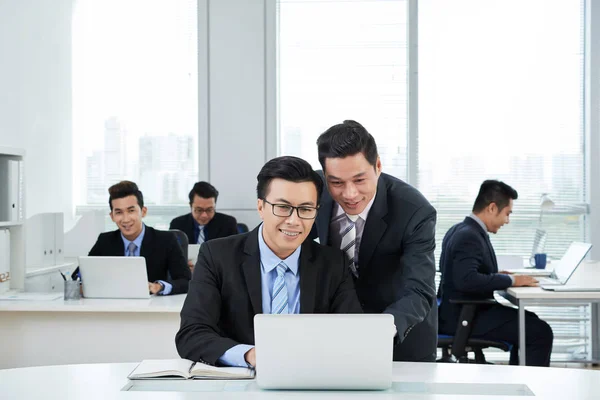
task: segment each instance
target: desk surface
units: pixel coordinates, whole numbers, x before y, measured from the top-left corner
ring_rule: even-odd
[[[537,287],[510,287],[504,292],[510,297],[517,299],[563,300],[600,300],[600,292],[561,292],[547,291]],[[595,261],[583,262],[577,269],[573,275],[568,281],[567,286],[587,287],[600,287],[600,262]]]
[[[0,370],[0,377],[2,398],[15,399],[46,398],[50,393],[52,398],[63,399],[126,399],[130,400],[145,399],[177,400],[194,399],[276,399],[284,397],[298,399],[398,399],[448,399],[467,398],[471,400],[497,400],[509,398],[534,398],[531,396],[506,396],[492,394],[496,388],[525,384],[537,398],[550,399],[598,399],[600,371],[589,370],[461,364],[395,363],[393,373],[396,391],[369,392],[267,391],[260,390],[253,381],[144,381],[153,391],[121,392],[129,383],[126,377],[137,364],[133,363],[117,364],[92,364],[40,367]],[[473,393],[466,397],[467,392]]]
[[[64,301],[62,298],[48,301],[12,300],[0,300],[0,312],[17,312],[21,311],[32,312],[111,312],[126,313],[130,312],[167,313],[178,313],[181,311],[186,295],[182,294],[180,295],[166,296],[152,296],[148,299],[83,299],[76,301]]]

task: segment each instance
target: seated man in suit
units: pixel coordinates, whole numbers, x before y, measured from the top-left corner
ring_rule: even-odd
[[[257,209],[263,223],[251,232],[211,241],[202,245],[188,294],[181,312],[181,325],[175,340],[179,355],[183,358],[215,364],[237,366],[255,365],[253,317],[260,313],[280,314],[315,313],[362,313],[344,254],[340,250],[322,246],[307,238],[317,213],[322,185],[321,179],[306,161],[296,157],[280,157],[271,160],[264,165],[257,178]]]
[[[177,229],[182,231],[187,235],[190,244],[201,244],[212,239],[238,234],[236,218],[228,215],[216,212],[216,204],[219,193],[214,186],[207,182],[202,181],[195,184],[189,194],[189,201],[191,212],[173,219],[170,224],[170,229]],[[193,265],[189,262],[189,267],[193,269]]]
[[[175,236],[170,232],[161,231],[145,225],[141,219],[146,216],[147,209],[144,205],[142,193],[134,182],[122,181],[109,188],[110,217],[117,226],[117,230],[100,234],[96,243],[90,251],[88,256],[141,256],[145,258],[149,282],[148,281],[149,291],[153,294],[164,295],[186,293],[191,274],[182,251]],[[107,277],[107,279],[118,279],[118,277]]]
[[[487,232],[496,233],[502,226],[509,223],[509,217],[512,212],[513,202],[518,196],[517,192],[507,184],[494,180],[487,180],[482,183],[471,213],[464,221],[453,226],[446,234],[443,240],[440,261],[441,280],[437,296],[441,299],[439,314],[439,329],[441,333],[453,335],[456,330],[461,306],[449,303],[451,299],[492,299],[494,290],[503,290],[513,286],[536,286],[537,282],[532,276],[512,275],[504,271],[499,272],[495,254]],[[509,364],[518,365],[518,310],[498,304],[479,308],[471,332],[471,336],[491,340],[508,342],[513,345]],[[548,324],[540,319],[533,313],[526,311],[526,364],[534,366],[549,366],[553,339],[553,332]]]

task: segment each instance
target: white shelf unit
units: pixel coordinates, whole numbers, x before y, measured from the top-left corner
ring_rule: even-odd
[[[25,215],[24,163],[25,151],[22,149],[0,146],[0,184],[2,188],[0,192],[0,223],[0,229],[9,231],[9,245],[10,259],[8,268],[10,272],[9,288],[12,290],[23,290],[25,281],[25,229],[24,225]]]

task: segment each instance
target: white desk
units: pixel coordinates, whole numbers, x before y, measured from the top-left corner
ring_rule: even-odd
[[[394,363],[393,378],[395,382],[392,389],[387,391],[363,391],[353,392],[331,391],[264,391],[258,388],[254,381],[141,381],[146,391],[122,391],[129,383],[126,377],[137,363],[118,364],[74,365],[0,370],[0,397],[7,399],[34,399],[50,397],[54,399],[125,399],[130,400],[145,399],[175,400],[198,399],[279,399],[283,398],[316,400],[353,399],[418,399],[422,400],[463,399],[475,400],[532,399],[532,396],[509,396],[498,394],[498,390],[515,392],[513,388],[526,386],[537,398],[550,399],[598,399],[599,391],[600,371],[589,370],[483,365],[419,363]]]
[[[83,363],[120,362],[131,362],[149,358],[178,358],[174,340],[180,324],[180,312],[186,295],[152,297],[147,300],[91,299],[69,302],[60,299],[52,301],[0,301],[0,338],[2,338],[2,355],[0,359],[0,369],[6,368]],[[0,384],[0,399],[2,397]]]
[[[524,287],[520,288],[510,288],[505,291],[498,293],[512,303],[518,306],[519,314],[519,349],[525,349],[525,307],[533,305],[564,305],[591,304],[592,326],[591,338],[592,344],[592,355],[588,362],[600,362],[600,328],[599,324],[600,314],[599,308],[600,298],[600,292],[560,292],[546,291],[537,287]],[[567,285],[586,287],[596,287],[600,286],[600,262],[584,262],[578,268],[569,281]],[[524,350],[519,352],[519,365],[525,365],[526,359]]]

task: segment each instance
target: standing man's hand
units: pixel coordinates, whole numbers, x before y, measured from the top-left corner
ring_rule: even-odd
[[[194,269],[194,263],[190,260],[188,260],[187,264],[190,269],[190,272],[193,273]]]
[[[515,275],[513,276],[514,280],[513,287],[521,287],[528,286],[532,287],[539,286],[538,283],[537,279],[531,276],[523,275]]]
[[[256,367],[256,362],[255,347],[254,347],[245,353],[244,357],[245,361],[253,367]]]

